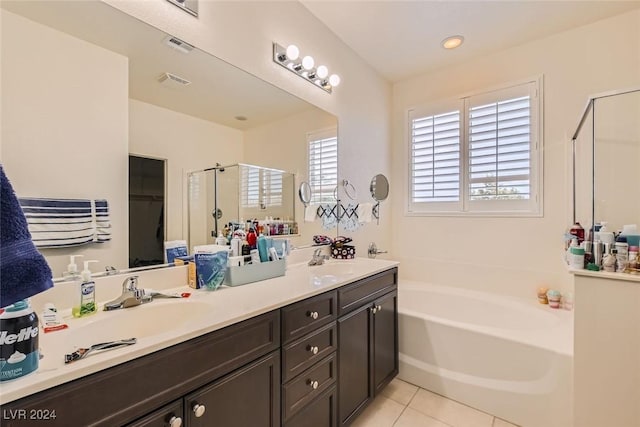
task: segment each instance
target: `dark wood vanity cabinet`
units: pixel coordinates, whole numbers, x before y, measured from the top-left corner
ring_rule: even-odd
[[[263,393],[272,393],[264,398],[271,400],[275,426],[279,425],[279,378],[280,312],[276,310],[110,368],[29,396],[2,406],[2,413],[10,414],[22,409],[28,414],[32,411],[44,410],[55,411],[55,418],[35,424],[33,420],[17,418],[2,420],[2,427],[19,427],[45,424],[49,427],[90,426],[111,427],[131,424],[135,426],[170,426],[166,417],[173,413],[181,418],[183,426],[188,426],[188,413],[193,409],[184,403],[185,396],[207,387],[235,372],[239,372],[269,354],[273,354],[273,378],[266,376],[263,369],[255,369],[244,375],[241,380],[261,389]],[[164,412],[164,407],[182,401],[182,413],[177,405]],[[224,396],[225,400],[242,399],[246,393],[239,397],[231,395]]]
[[[349,426],[378,393],[385,386],[398,374],[397,268],[343,287],[339,291],[339,311],[341,315],[338,320],[338,366],[339,426]]]
[[[156,352],[29,396],[2,406],[2,414],[23,413],[19,411],[55,410],[56,418],[39,421],[2,416],[2,427],[20,427],[44,424],[48,426],[209,427],[336,427],[350,424],[379,391],[398,373],[397,315],[397,268],[375,275]]]

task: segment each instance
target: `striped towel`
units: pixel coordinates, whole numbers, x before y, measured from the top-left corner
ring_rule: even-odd
[[[29,230],[36,248],[53,248],[74,246],[92,243],[103,243],[111,240],[108,202],[105,200],[69,199],[19,198],[20,204],[27,220]]]

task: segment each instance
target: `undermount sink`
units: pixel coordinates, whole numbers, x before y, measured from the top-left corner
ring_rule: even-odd
[[[143,338],[160,334],[198,322],[211,312],[211,306],[207,303],[185,299],[179,300],[154,301],[135,307],[106,312],[101,311],[89,318],[86,324],[76,325],[71,321],[68,329],[67,345],[79,347],[87,347],[97,343],[130,338]]]
[[[322,285],[336,283],[350,276],[354,271],[354,262],[346,261],[331,261],[322,265],[310,267],[311,280],[317,285]]]

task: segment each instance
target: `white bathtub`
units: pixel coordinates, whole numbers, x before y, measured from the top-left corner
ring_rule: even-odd
[[[415,282],[401,281],[399,285],[399,314],[400,378],[406,381],[525,427],[567,427],[572,425],[572,385],[573,319],[572,312],[552,309],[538,304],[534,294],[529,300],[462,289]]]

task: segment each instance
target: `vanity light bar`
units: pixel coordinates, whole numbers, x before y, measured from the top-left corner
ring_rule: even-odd
[[[340,77],[336,74],[329,75],[328,68],[322,64],[315,67],[315,62],[312,56],[305,56],[300,59],[300,53],[298,48],[294,45],[290,45],[286,48],[274,42],[273,45],[273,61],[283,67],[309,82],[331,94],[332,89],[340,84]]]

